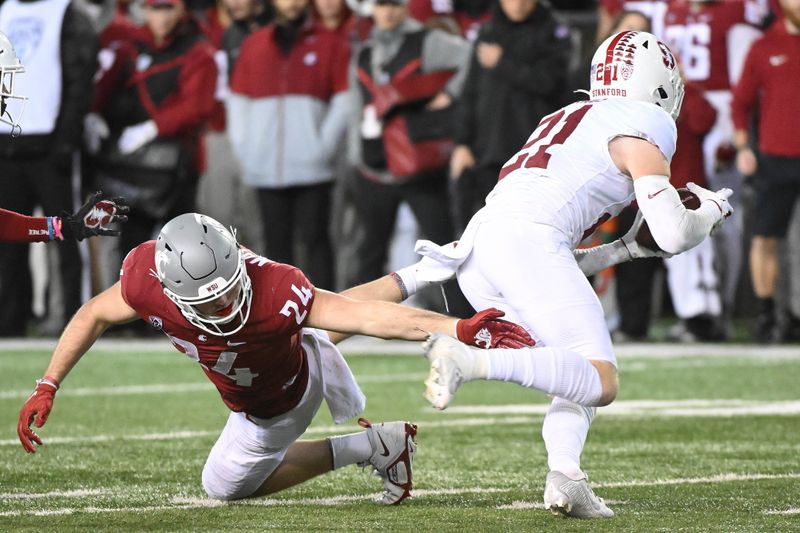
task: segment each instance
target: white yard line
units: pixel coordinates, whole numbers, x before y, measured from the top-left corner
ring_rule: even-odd
[[[795,346],[764,346],[748,344],[708,344],[635,343],[618,345],[613,348],[619,358],[727,357],[749,357],[761,359],[775,359],[800,360],[800,350]],[[381,354],[404,355],[418,357],[422,355],[421,343],[408,341],[386,341],[364,337],[354,337],[343,342],[340,347],[345,355],[370,355]],[[109,338],[100,340],[93,345],[92,351],[98,351],[127,354],[134,353],[164,353],[173,350],[165,337],[147,340],[115,339]],[[56,339],[17,339],[0,341],[0,352],[26,350],[52,351],[57,343]]]
[[[211,392],[215,391],[213,384],[207,381],[188,383],[171,383],[100,387],[87,387],[71,388],[67,386],[59,390],[59,397],[70,396],[77,397],[100,396],[138,395],[161,394],[178,394],[190,392]],[[396,383],[418,382],[422,384],[428,373],[415,373],[385,374],[365,375],[358,377],[358,383],[363,384],[373,384]],[[0,391],[0,400],[7,399],[25,399],[31,394],[32,388],[24,389]]]
[[[790,508],[785,510],[779,510],[775,509],[762,511],[765,515],[796,515],[800,514],[800,508]]]
[[[535,502],[527,501],[515,501],[510,504],[496,506],[496,509],[501,510],[528,510],[533,509],[544,510],[545,508],[543,502],[539,501]],[[604,500],[604,503],[608,505],[624,505],[630,503],[626,501],[612,500]]]
[[[0,502],[12,500],[26,500],[46,498],[79,498],[89,496],[94,496],[111,494],[111,489],[76,489],[78,490],[58,491],[51,491],[43,493],[0,493]]]
[[[127,513],[164,511],[235,506],[255,506],[259,507],[290,506],[304,505],[309,506],[332,506],[371,501],[375,494],[364,495],[341,495],[328,497],[285,499],[274,498],[224,502],[202,498],[173,497],[171,505],[105,508],[93,506],[83,508],[71,507],[57,507],[48,509],[26,510],[12,510],[0,512],[0,517],[21,516],[44,516],[67,515],[77,513]],[[778,474],[742,474],[726,473],[707,477],[652,480],[637,480],[625,482],[593,483],[594,488],[619,488],[649,486],[666,486],[780,479],[800,479],[800,473]],[[415,499],[434,498],[451,495],[474,494],[499,494],[511,492],[514,488],[496,488],[468,487],[469,488],[420,489],[412,491]],[[541,504],[519,501],[515,501],[511,504],[498,506],[499,509],[517,509],[542,508]],[[767,510],[764,514],[797,514],[800,509],[791,508],[787,510]],[[114,495],[115,499],[126,498],[126,493],[114,493],[108,489],[98,489]],[[627,504],[629,501],[607,501],[613,504]],[[42,497],[44,493],[31,496]]]
[[[706,417],[800,415],[800,401],[770,402],[735,400],[712,400],[688,399],[684,400],[648,400],[618,401],[600,410],[601,416],[676,417]],[[450,407],[438,420],[428,420],[420,423],[422,430],[456,427],[515,425],[531,424],[546,413],[549,404],[512,404],[491,406],[482,405]],[[119,441],[152,441],[179,440],[214,437],[222,430],[191,430],[137,434],[74,436],[42,436],[46,444],[77,444]],[[318,426],[307,429],[304,437],[310,437],[352,432],[355,428],[354,424]],[[18,446],[20,442],[16,438],[0,439],[0,446]],[[478,415],[472,418],[451,417],[447,415]]]
[[[686,417],[719,417],[765,415],[800,415],[800,401],[765,401],[688,399],[686,400],[643,400],[617,401],[599,410],[602,416],[663,416]],[[548,408],[548,404],[511,404],[509,405],[496,405],[452,406],[445,412],[454,414],[483,415],[544,415]]]
[[[651,480],[639,480],[620,482],[592,483],[592,487],[601,489],[608,488],[626,488],[650,486],[663,486],[734,482],[745,481],[754,481],[784,479],[800,479],[800,473],[772,474],[746,474],[724,473],[712,476],[689,478],[661,479]]]
[[[222,424],[219,430],[209,431],[182,431],[159,433],[108,435],[78,436],[72,437],[42,436],[43,441],[47,444],[74,444],[97,443],[119,441],[153,441],[193,439],[218,436],[222,430]],[[518,425],[532,422],[532,417],[511,417],[493,418],[493,417],[449,419],[424,423],[424,429],[431,429],[453,427],[465,427],[489,425]],[[350,433],[359,429],[353,424],[341,424],[343,425],[320,426],[309,428],[304,434],[304,438],[345,433]],[[20,446],[19,440],[15,438],[0,440],[0,446]]]

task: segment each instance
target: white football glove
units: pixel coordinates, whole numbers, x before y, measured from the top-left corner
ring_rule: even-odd
[[[674,255],[662,250],[652,250],[640,245],[636,240],[636,235],[644,222],[644,218],[642,212],[638,210],[633,224],[626,234],[621,237],[622,241],[629,253],[632,259],[646,258],[653,257],[668,258]]]
[[[733,213],[733,209],[727,199],[732,195],[733,191],[727,187],[714,192],[699,186],[693,182],[689,182],[686,187],[693,193],[697,195],[701,202],[710,201],[715,203],[719,209],[720,213],[718,221],[714,225],[711,230],[711,234]]]
[[[84,120],[84,143],[89,154],[96,154],[100,149],[102,140],[109,136],[109,129],[105,120],[98,113],[88,113]]]
[[[125,128],[118,142],[118,148],[122,154],[128,154],[137,150],[157,137],[158,133],[158,129],[154,121],[149,120],[144,122]]]

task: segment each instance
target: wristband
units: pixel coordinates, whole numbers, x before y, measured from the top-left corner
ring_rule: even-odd
[[[58,380],[56,378],[49,376],[44,376],[44,377],[36,381],[37,386],[40,384],[45,384],[51,386],[56,390],[58,390],[60,385]]]
[[[64,236],[62,232],[62,220],[58,217],[49,217],[53,219],[54,238],[60,241],[64,241]]]
[[[418,287],[415,271],[417,265],[413,265],[399,269],[390,274],[398,285],[403,299],[404,300],[415,294],[420,287]]]
[[[54,219],[57,217],[46,217],[46,219],[48,235],[49,240],[51,241],[55,239],[55,228]]]

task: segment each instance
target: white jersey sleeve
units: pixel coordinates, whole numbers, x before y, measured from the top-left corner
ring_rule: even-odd
[[[637,106],[632,113],[630,109],[630,102],[626,103],[628,113],[621,113],[618,117],[618,132],[614,137],[626,136],[640,138],[649,142],[658,147],[669,163],[672,158],[676,149],[677,133],[676,124],[666,112],[654,105],[648,104]],[[613,115],[613,106],[609,106]]]

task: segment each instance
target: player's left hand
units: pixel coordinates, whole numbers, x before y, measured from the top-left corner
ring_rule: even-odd
[[[42,445],[41,439],[30,427],[32,423],[38,428],[42,427],[46,422],[53,405],[54,396],[59,387],[58,380],[47,376],[37,382],[35,389],[23,406],[20,412],[17,430],[21,444],[28,453],[36,453],[36,448],[34,444]]]
[[[490,308],[477,313],[469,319],[459,320],[456,324],[456,337],[463,343],[487,349],[492,348],[508,348],[513,349],[534,346],[535,342],[524,328],[514,323],[501,319],[505,312],[495,308]]]
[[[110,199],[105,199],[102,191],[97,191],[85,202],[75,214],[66,214],[61,217],[62,225],[61,230],[65,239],[74,239],[80,241],[85,238],[102,235],[107,236],[118,236],[121,232],[104,227],[113,222],[127,222],[129,207],[125,202],[124,198],[118,197]]]

